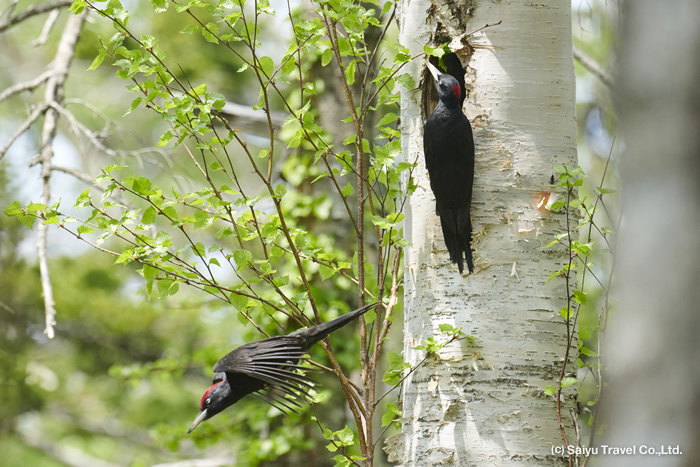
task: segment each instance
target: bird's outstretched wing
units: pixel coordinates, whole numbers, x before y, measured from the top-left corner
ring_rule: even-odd
[[[214,365],[215,379],[221,379],[221,373],[226,373],[228,381],[234,391],[247,392],[272,405],[283,411],[282,407],[294,411],[288,404],[292,404],[299,407],[295,400],[310,399],[309,390],[315,385],[313,380],[299,373],[299,370],[309,371],[309,369],[298,365],[299,360],[303,358],[305,353],[301,346],[298,338],[287,336],[279,336],[244,345],[227,354]],[[234,387],[236,380],[235,374],[244,374],[258,383],[246,388]]]

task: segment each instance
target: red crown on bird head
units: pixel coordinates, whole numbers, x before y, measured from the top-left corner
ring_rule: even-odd
[[[219,381],[207,389],[203,395],[201,399],[200,406],[200,410],[203,410],[206,398],[210,395],[211,391],[217,386],[223,382],[224,381]]]

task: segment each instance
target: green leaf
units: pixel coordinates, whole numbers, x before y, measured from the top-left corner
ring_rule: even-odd
[[[282,76],[286,76],[291,74],[292,73],[293,73],[296,68],[297,64],[296,59],[294,56],[288,56],[282,64],[281,71]]]
[[[319,268],[319,273],[321,277],[322,281],[330,278],[336,273],[333,269],[328,267],[322,264]]]
[[[23,211],[22,205],[17,201],[13,201],[12,203],[4,208],[4,213],[8,216],[16,216],[22,213]]]
[[[247,266],[252,260],[252,253],[247,250],[242,249],[233,251],[233,257],[236,264],[239,270]]]
[[[197,210],[194,212],[195,224],[195,229],[201,229],[209,227],[213,222],[213,217],[210,217],[208,212],[203,210]]]
[[[545,385],[544,387],[544,391],[546,395],[552,396],[556,394],[556,391],[557,389],[555,385]]]
[[[568,306],[565,306],[559,310],[558,314],[563,318],[567,321],[570,317],[570,310]]]
[[[579,352],[584,355],[590,357],[597,357],[598,355],[596,352],[590,349],[581,343],[582,341],[579,340],[580,346]]]
[[[126,247],[122,252],[115,262],[115,264],[124,264],[128,263],[132,261],[132,257],[134,252],[132,247]]]
[[[328,65],[332,59],[333,57],[333,53],[332,49],[327,49],[323,52],[322,56],[321,63],[324,67]]]
[[[156,209],[152,206],[151,206],[146,209],[145,209],[141,219],[141,223],[146,224],[151,224],[155,222],[156,213]]]
[[[561,387],[564,388],[574,385],[577,381],[577,379],[572,377],[563,377],[561,383]]]
[[[335,432],[339,443],[344,446],[349,446],[353,444],[355,435],[353,431],[346,425],[342,430]]]
[[[545,249],[550,248],[555,245],[558,244],[562,243],[561,242],[559,239],[556,239],[552,241],[544,247]]]
[[[161,278],[160,280],[156,281],[158,290],[159,290],[161,298],[163,298],[169,295],[174,295],[178,291],[179,287],[177,283],[173,280],[168,278]]]
[[[186,34],[190,35],[198,31],[198,30],[202,27],[196,24],[189,24],[179,32],[182,34]]]
[[[259,58],[260,69],[261,68],[263,72],[268,78],[272,76],[274,69],[274,64],[273,60],[269,57],[268,56],[264,56]]]
[[[354,189],[351,183],[347,183],[343,188],[342,187],[341,194],[346,197],[350,196],[354,193]]]
[[[404,370],[410,368],[410,364],[404,361],[402,356],[398,353],[389,351],[388,358],[387,356],[390,368],[385,372],[382,381],[391,386],[397,385],[400,381]]]
[[[167,247],[172,245],[172,236],[167,232],[163,230],[159,230],[155,238],[156,243],[162,246],[163,246]]]
[[[385,114],[380,121],[379,120],[378,126],[383,126],[392,123],[398,119],[397,115],[391,112]]]
[[[167,145],[168,143],[173,137],[174,136],[170,130],[167,130],[161,137],[159,141],[156,146],[159,147],[163,147]]]
[[[287,192],[287,188],[284,183],[279,183],[275,188],[275,194],[277,198],[282,198]]]
[[[396,81],[403,87],[408,90],[413,90],[415,87],[413,78],[408,74],[406,73],[407,74],[402,74],[396,77]]]
[[[616,191],[615,189],[611,189],[602,187],[597,187],[598,190],[600,195],[603,195],[615,193]]]
[[[348,85],[353,85],[355,81],[356,64],[356,60],[351,60],[346,69],[345,70],[345,75]]]
[[[74,0],[70,7],[70,11],[77,15],[78,14],[82,13],[82,12],[85,8],[87,6],[87,2],[84,0]]]
[[[343,57],[345,57],[353,54],[353,49],[350,43],[349,39],[348,39],[344,37],[339,37],[337,42],[340,55]]]
[[[211,22],[206,24],[205,28],[202,28],[201,32],[204,39],[211,43],[218,44],[219,42],[218,38],[216,37],[219,33],[219,29],[217,24]]]
[[[137,97],[137,98],[133,100],[129,111],[128,111],[122,116],[125,116],[129,114],[135,110],[141,103],[145,99],[142,97]]]
[[[41,211],[42,211],[46,210],[47,206],[44,204],[40,203],[30,202],[28,206],[27,207],[27,211],[30,213],[35,214]]]
[[[156,268],[150,265],[146,264],[142,269],[142,273],[144,278],[148,281],[152,281],[155,277],[157,277],[159,270]]]
[[[168,7],[168,3],[167,0],[150,0],[150,2],[154,9],[156,13],[161,13],[167,11]]]
[[[97,69],[102,63],[107,54],[107,50],[103,48],[98,51],[98,54],[93,61],[87,70],[87,71],[91,71]]]
[[[402,221],[405,217],[406,216],[402,213],[391,213],[387,216],[387,220],[391,223],[396,224]]]
[[[397,419],[403,416],[403,413],[398,407],[395,403],[388,403],[386,406],[386,410],[382,417],[382,425],[383,427],[387,426]]]
[[[36,216],[35,215],[27,214],[19,214],[17,217],[20,222],[27,227],[33,230],[33,226],[36,220]]]
[[[126,166],[120,165],[111,165],[103,168],[102,171],[107,174],[109,174],[113,171],[122,169],[126,168]]]
[[[132,179],[133,182],[132,185],[133,190],[138,194],[144,195],[148,195],[152,193],[152,182],[147,178],[138,176],[134,176]]]
[[[91,234],[94,233],[94,229],[91,227],[87,225],[80,225],[79,227],[78,225],[77,231],[79,235],[87,234]]]
[[[393,422],[395,418],[395,414],[392,412],[387,411],[382,415],[381,422],[381,427],[385,427],[389,425]]]
[[[178,218],[178,216],[177,212],[173,206],[166,206],[166,207],[162,209],[162,213],[170,220],[175,222]]]
[[[79,196],[74,204],[74,207],[78,208],[82,208],[90,205],[91,200],[90,195],[90,188],[83,190]]]
[[[251,303],[249,298],[232,292],[229,296],[230,300],[232,304],[236,309],[240,311],[244,311],[249,308]]]
[[[60,223],[60,219],[56,213],[48,213],[47,216],[46,220],[41,224],[45,225],[58,224]]]
[[[233,236],[235,232],[231,227],[227,226],[225,226],[215,233],[215,238],[219,239]]]
[[[430,56],[434,56],[435,57],[440,58],[444,56],[446,52],[444,46],[440,46],[436,48],[433,48],[427,45],[424,45],[423,49],[426,54]]]
[[[206,254],[206,250],[204,246],[201,242],[197,242],[196,244],[192,246],[192,250],[194,251],[197,256],[204,257]]]

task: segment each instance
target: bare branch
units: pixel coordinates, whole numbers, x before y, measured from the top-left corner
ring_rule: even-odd
[[[71,175],[76,178],[90,185],[94,185],[94,177],[89,176],[88,174],[72,168],[54,165],[50,168],[54,171],[59,171]],[[104,191],[101,187],[97,186],[94,188]]]
[[[599,79],[609,88],[613,87],[614,81],[611,75],[606,71],[595,61],[578,48],[573,45],[573,55],[577,61]]]
[[[36,122],[43,113],[48,109],[48,105],[42,104],[44,105],[37,106],[33,112],[30,115],[23,123],[8,139],[4,146],[0,150],[0,161],[6,153],[18,138],[30,128],[32,124]]]
[[[32,42],[32,47],[37,47],[43,45],[47,42],[49,35],[54,26],[59,15],[59,10],[54,8],[49,14],[46,20],[39,37]]]
[[[68,69],[74,55],[74,50],[81,31],[83,22],[87,14],[86,10],[80,14],[69,17],[62,35],[53,64],[53,72],[47,83],[45,94],[45,106],[52,106],[54,102],[60,102],[63,95],[63,87],[68,73]],[[45,311],[45,334],[51,339],[55,334],[54,330],[56,310],[48,265],[47,250],[47,225],[40,223],[38,227],[38,236],[37,245]],[[41,174],[43,187],[41,201],[45,205],[49,206],[50,198],[51,161],[53,154],[53,143],[57,130],[58,113],[53,107],[46,109],[41,138],[40,162],[42,166]]]
[[[262,109],[257,111],[245,106],[227,101],[226,102],[221,110],[221,113],[246,120],[258,124],[262,123],[267,125],[268,122],[266,113]],[[284,123],[287,116],[285,113],[281,112],[270,111],[270,118],[272,123],[276,128],[280,128]]]
[[[104,193],[106,188],[94,184],[96,178],[88,174],[77,169],[62,166],[52,165],[51,170],[55,172],[61,172],[72,176],[85,183],[98,191]],[[118,203],[123,205],[130,209],[134,209],[135,208],[119,194],[112,194],[112,198]]]
[[[15,5],[11,5],[5,14],[6,18],[0,22],[0,33],[10,27],[31,17],[60,8],[70,6],[72,2],[71,0],[55,0],[53,1],[34,5],[19,13],[15,17],[11,16],[13,10]]]
[[[52,70],[48,70],[35,78],[29,81],[18,83],[5,89],[0,95],[0,102],[8,98],[17,93],[27,90],[32,90],[37,87],[41,85],[50,78],[53,72]]]

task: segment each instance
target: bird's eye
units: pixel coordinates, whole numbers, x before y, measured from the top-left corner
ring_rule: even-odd
[[[205,400],[205,404],[208,405],[211,403],[211,397],[209,397]]]

